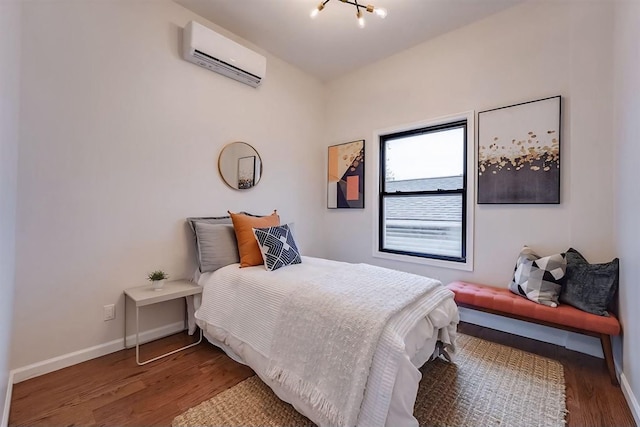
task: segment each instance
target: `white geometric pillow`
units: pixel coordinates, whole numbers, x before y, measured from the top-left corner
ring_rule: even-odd
[[[552,307],[557,307],[561,288],[561,279],[564,277],[567,263],[564,253],[551,255],[546,257],[540,257],[526,246],[522,249],[517,261],[514,272],[514,276],[508,288],[514,293],[520,295],[540,304]]]
[[[289,265],[301,263],[301,257],[292,235],[289,225],[283,225],[265,228],[253,228],[253,232],[263,257],[265,268],[270,271]]]

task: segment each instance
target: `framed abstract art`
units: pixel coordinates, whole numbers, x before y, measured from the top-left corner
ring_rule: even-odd
[[[327,203],[327,207],[331,209],[346,208],[364,208],[364,172],[365,140],[359,140],[342,144],[330,146],[328,149],[328,179],[327,190],[328,196]]]
[[[561,96],[547,98],[495,109],[478,112],[478,204],[560,204],[560,154]]]

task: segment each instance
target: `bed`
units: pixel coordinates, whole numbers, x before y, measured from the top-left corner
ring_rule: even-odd
[[[209,272],[196,275],[197,283],[203,287],[201,301],[194,301],[194,320],[209,341],[224,350],[231,358],[252,368],[280,399],[290,403],[301,413],[318,425],[418,426],[413,410],[421,374],[419,368],[444,347],[454,346],[459,317],[453,294],[437,280],[365,264],[354,264],[302,256],[297,263],[270,272],[262,265],[240,268],[239,262],[229,263],[229,258]],[[227,238],[218,234],[211,242],[218,246]],[[203,234],[195,233],[201,247]]]

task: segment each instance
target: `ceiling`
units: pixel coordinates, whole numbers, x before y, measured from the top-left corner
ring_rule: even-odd
[[[369,0],[374,6],[386,8],[389,13],[385,20],[365,11],[366,27],[362,29],[358,27],[355,6],[343,3],[339,0],[331,0],[314,20],[310,18],[310,12],[320,0],[173,0],[186,8],[260,47],[323,81],[328,81],[345,73],[374,62],[519,3],[524,0]]]

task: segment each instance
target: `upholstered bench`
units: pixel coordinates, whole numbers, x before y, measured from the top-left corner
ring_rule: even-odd
[[[568,305],[560,305],[554,308],[536,303],[514,294],[507,289],[457,281],[451,283],[446,286],[455,293],[455,301],[459,306],[556,328],[600,338],[602,348],[612,384],[618,385],[613,358],[611,343],[611,336],[619,335],[621,331],[620,323],[615,315],[611,312],[609,317],[591,314]]]

